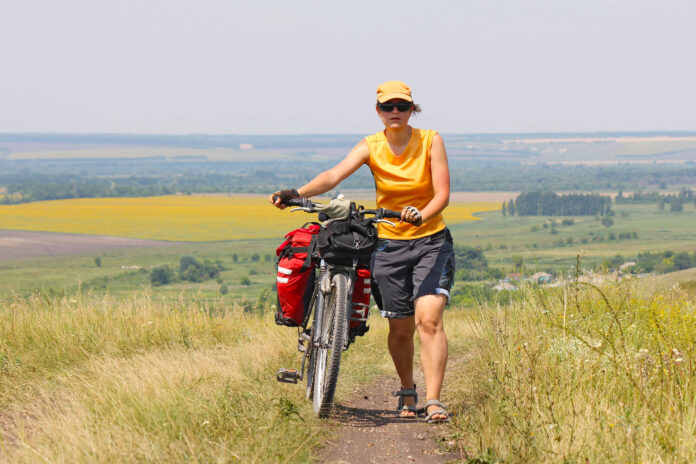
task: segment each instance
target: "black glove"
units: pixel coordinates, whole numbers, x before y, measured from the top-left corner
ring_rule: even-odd
[[[422,216],[419,210],[415,207],[411,206],[404,207],[402,214],[402,220],[409,223],[413,224],[415,226],[420,226],[422,223]]]
[[[285,203],[288,200],[300,197],[298,191],[295,189],[288,189],[280,191],[279,191],[274,194],[281,198],[281,203]]]

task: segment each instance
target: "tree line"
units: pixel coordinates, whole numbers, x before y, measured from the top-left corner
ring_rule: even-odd
[[[298,154],[269,163],[256,160],[252,157],[247,161],[226,161],[208,160],[204,157],[179,158],[47,160],[16,161],[3,159],[0,168],[0,189],[4,189],[6,194],[0,202],[9,203],[76,198],[146,196],[180,193],[262,193],[303,184],[320,172],[332,166],[339,159],[312,160]],[[645,166],[627,165],[609,166],[525,165],[514,162],[488,162],[452,157],[450,164],[452,189],[456,191],[492,191],[496,190],[539,191],[626,189],[666,188],[671,185],[696,185],[696,167],[689,164]],[[339,189],[374,188],[374,182],[366,166],[340,184]]]
[[[502,204],[502,215],[535,216],[584,216],[588,215],[603,216],[613,216],[611,209],[611,197],[595,194],[571,194],[559,195],[554,192],[531,191],[533,192],[521,192],[516,198]]]
[[[696,193],[690,188],[683,188],[678,192],[673,194],[667,193],[663,193],[656,191],[650,191],[646,192],[639,190],[630,194],[625,195],[620,189],[614,201],[618,204],[622,204],[641,203],[645,204],[654,203],[661,205],[662,210],[666,204],[670,205],[671,210],[677,210],[681,211],[683,204],[692,202],[696,205]]]

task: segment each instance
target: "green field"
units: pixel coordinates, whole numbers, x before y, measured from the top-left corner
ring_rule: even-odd
[[[513,255],[521,255],[529,269],[550,269],[566,271],[575,263],[577,255],[581,255],[585,265],[591,266],[599,263],[606,258],[620,253],[625,259],[635,258],[638,253],[671,250],[676,252],[687,251],[691,253],[696,250],[696,211],[693,205],[686,204],[682,213],[673,213],[659,210],[657,205],[612,205],[616,214],[613,218],[614,224],[609,227],[604,226],[593,216],[574,217],[575,224],[570,226],[556,225],[557,234],[551,235],[550,228],[544,229],[542,225],[550,219],[561,222],[563,217],[503,217],[500,212],[479,214],[483,221],[451,226],[456,243],[483,248],[491,266],[511,268]],[[639,238],[624,240],[609,240],[609,234],[613,233],[616,237],[625,232],[636,232]],[[593,241],[590,233],[603,237],[603,241]],[[558,241],[566,242],[564,246],[557,246]],[[572,239],[572,244],[568,244],[568,239]],[[532,231],[535,226],[538,230]]]
[[[521,256],[528,271],[549,270],[567,273],[575,263],[577,255],[582,255],[583,266],[590,267],[599,264],[606,258],[620,254],[628,261],[641,252],[680,251],[694,252],[696,248],[693,232],[696,221],[695,206],[688,204],[682,213],[660,212],[656,205],[615,205],[614,225],[605,228],[595,217],[574,217],[575,224],[568,226],[559,225],[563,218],[529,217],[503,217],[499,211],[478,214],[484,220],[465,222],[451,226],[456,245],[482,247],[490,266],[512,272],[512,256]],[[220,259],[225,269],[220,275],[221,283],[215,280],[199,283],[181,282],[153,288],[155,294],[177,296],[183,292],[217,297],[221,284],[228,285],[230,300],[242,298],[253,300],[270,290],[275,280],[275,248],[280,243],[280,239],[243,240],[197,244],[187,244],[173,247],[117,250],[78,255],[0,261],[0,294],[25,295],[34,291],[53,293],[69,292],[81,287],[85,290],[98,293],[122,293],[149,286],[149,274],[153,267],[167,265],[177,269],[181,256],[190,255],[200,261]],[[609,234],[618,234],[636,231],[638,239],[609,240]],[[542,225],[550,219],[557,221],[556,235]],[[250,285],[241,284],[243,277],[249,277]],[[95,265],[95,258],[101,258],[101,268]],[[593,242],[591,234],[604,240]]]
[[[108,292],[112,294],[127,293],[131,290],[149,286],[149,273],[154,266],[168,265],[176,269],[182,256],[191,255],[201,262],[207,259],[212,261],[221,260],[225,268],[220,277],[231,293],[226,297],[231,299],[245,297],[253,300],[265,290],[269,290],[275,279],[275,249],[280,240],[246,240],[185,245],[163,248],[142,248],[97,252],[86,255],[57,256],[4,261],[0,261],[0,294],[12,294],[25,295],[34,291],[53,293],[71,292],[79,288],[96,293]],[[154,293],[175,296],[183,292],[207,296],[219,296],[220,283],[215,280],[210,280],[200,283],[182,282],[153,288]],[[241,278],[249,276],[250,285],[241,285]],[[96,267],[95,258],[101,258],[101,267]],[[237,254],[237,262],[232,258]]]

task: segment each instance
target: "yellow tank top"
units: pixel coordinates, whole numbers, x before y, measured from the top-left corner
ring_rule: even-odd
[[[413,129],[410,140],[404,152],[398,156],[394,155],[383,131],[369,136],[365,139],[369,148],[369,158],[367,164],[370,168],[374,177],[376,188],[376,207],[400,211],[406,206],[414,206],[421,210],[435,197],[430,166],[432,140],[437,131]],[[441,214],[439,214],[417,228],[409,223],[397,223],[395,227],[385,224],[378,224],[378,233],[380,238],[409,240],[428,236],[445,229],[445,224]]]

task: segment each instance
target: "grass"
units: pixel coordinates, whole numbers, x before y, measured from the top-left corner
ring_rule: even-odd
[[[696,331],[693,293],[689,296],[677,287],[667,292],[649,293],[629,284],[603,288],[579,285],[547,293],[528,289],[509,307],[481,308],[475,320],[476,334],[470,346],[471,359],[451,384],[450,402],[458,412],[450,438],[468,457],[469,461],[478,463],[693,462],[696,457]]]
[[[273,325],[271,312],[249,312],[221,301],[214,302],[190,299],[167,303],[148,293],[136,292],[129,299],[78,295],[57,299],[39,297],[4,299],[0,309],[0,462],[307,462],[315,448],[334,431],[313,415],[302,386],[279,384],[274,379],[277,367],[295,367],[300,361],[295,348],[296,330]],[[388,363],[384,342],[386,323],[374,317],[371,331],[345,354],[338,399],[347,397],[359,381],[366,381],[386,370]]]
[[[277,367],[298,367],[300,356],[295,350],[296,330],[274,326],[269,305],[244,306],[225,299],[182,294],[172,299],[144,290],[116,296],[78,293],[54,299],[38,293],[27,298],[9,297],[0,302],[0,462],[309,462],[320,444],[335,432],[332,423],[315,419],[301,385],[278,384],[273,378]],[[680,273],[688,294],[678,285],[656,294],[630,284],[599,289],[585,285],[543,292],[527,289],[509,306],[447,309],[444,317],[453,363],[446,378],[444,399],[456,413],[453,425],[443,431],[446,443],[465,452],[471,462],[689,462],[696,458],[696,388],[694,384],[696,344],[692,274]],[[393,370],[386,349],[387,322],[373,314],[370,331],[344,354],[337,398],[342,403],[351,397],[357,385]]]

